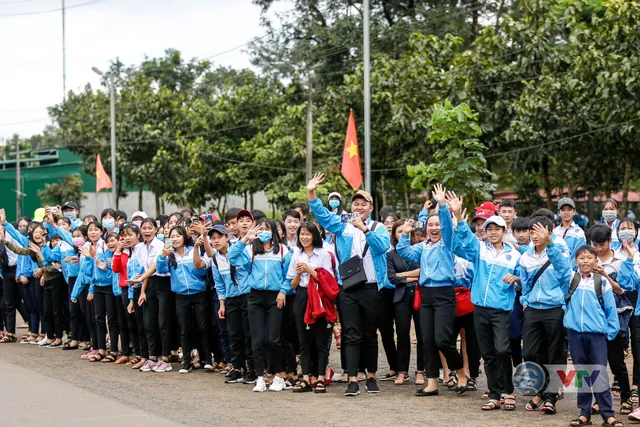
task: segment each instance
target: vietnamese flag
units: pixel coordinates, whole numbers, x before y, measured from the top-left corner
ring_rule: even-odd
[[[97,155],[96,162],[96,193],[99,193],[103,189],[108,188],[112,188],[112,183],[109,177],[106,173],[104,169],[99,155]]]
[[[362,175],[359,150],[356,132],[356,128],[354,116],[351,109],[346,136],[344,148],[341,172],[343,176],[354,190],[362,186]]]

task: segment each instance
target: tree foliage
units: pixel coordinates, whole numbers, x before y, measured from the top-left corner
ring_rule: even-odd
[[[62,205],[70,200],[76,201],[81,206],[81,200],[85,198],[82,188],[83,182],[79,176],[71,175],[60,179],[55,183],[45,184],[45,188],[37,191],[38,196],[43,204],[44,205]]]

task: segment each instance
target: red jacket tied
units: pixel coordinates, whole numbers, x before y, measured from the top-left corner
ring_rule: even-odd
[[[324,317],[328,323],[335,323],[337,319],[337,311],[335,306],[335,302],[339,293],[339,286],[334,276],[329,272],[322,268],[315,269],[318,276],[318,281],[312,275],[309,280],[308,291],[308,296],[307,305],[304,317],[305,324],[310,325],[315,324],[317,320]]]

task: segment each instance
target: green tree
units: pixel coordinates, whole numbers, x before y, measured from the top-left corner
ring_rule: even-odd
[[[49,184],[45,184],[45,188],[37,191],[38,196],[44,205],[62,205],[69,200],[77,201],[80,208],[81,206],[81,202],[85,197],[82,189],[83,183],[82,179],[78,176],[74,175],[70,175],[60,179],[55,183]]]

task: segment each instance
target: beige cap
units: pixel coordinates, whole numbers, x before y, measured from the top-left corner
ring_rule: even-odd
[[[370,203],[373,204],[373,199],[370,193],[366,191],[362,190],[358,190],[352,197],[351,199],[352,203],[356,198],[363,198]]]

